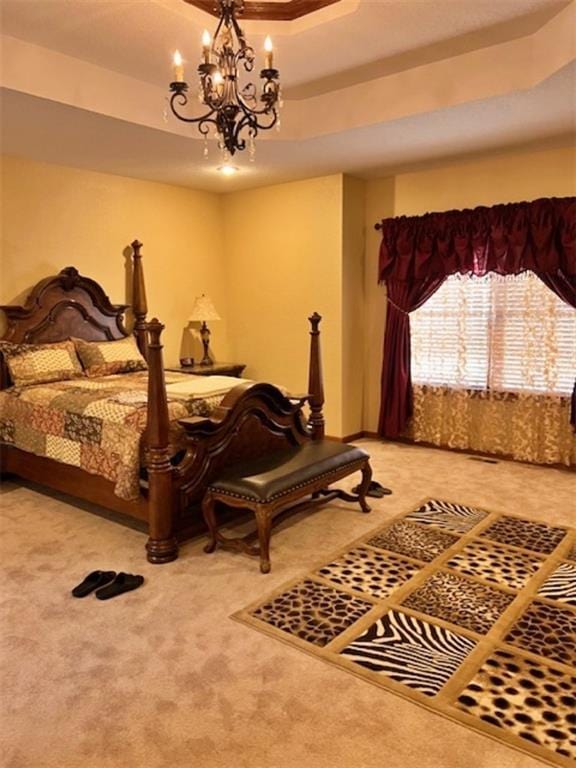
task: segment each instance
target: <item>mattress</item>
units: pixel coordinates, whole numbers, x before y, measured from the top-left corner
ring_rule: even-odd
[[[142,438],[147,422],[147,372],[138,372],[9,388],[0,392],[0,444],[13,446],[27,452],[80,468],[113,482],[116,495],[129,501],[139,496],[139,477],[142,460]],[[171,373],[166,375],[170,433],[170,452],[176,455],[183,447],[183,431],[176,420],[190,416],[209,416],[227,392],[243,380],[230,377],[203,377]]]

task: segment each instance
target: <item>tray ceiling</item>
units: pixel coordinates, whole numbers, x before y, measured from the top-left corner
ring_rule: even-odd
[[[239,15],[240,19],[249,20],[291,21],[305,16],[325,7],[341,1],[342,0],[274,0],[266,2],[260,2],[256,0],[244,0],[243,8]],[[216,17],[219,17],[217,0],[182,0]]]
[[[201,31],[213,23],[204,11],[183,0],[0,0],[2,23],[3,151],[55,162],[200,188],[225,189],[254,186],[327,173],[380,174],[428,160],[537,142],[564,141],[576,126],[576,0],[340,0],[293,21],[246,21],[243,26],[257,53],[267,32],[272,34],[285,97],[281,129],[259,137],[255,164],[238,155],[241,175],[224,180],[214,171],[219,160],[212,141],[209,159],[204,162],[201,139],[186,125],[163,115],[171,73],[171,52],[177,47],[184,55],[187,76],[193,82],[198,61]]]

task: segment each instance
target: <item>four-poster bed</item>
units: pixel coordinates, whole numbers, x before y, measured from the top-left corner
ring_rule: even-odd
[[[132,310],[135,322],[132,334],[125,329],[123,318],[127,305],[113,305],[100,285],[71,267],[41,281],[32,290],[23,306],[3,306],[8,327],[0,342],[32,345],[58,342],[75,338],[93,342],[125,339],[133,334],[148,366],[147,397],[142,402],[146,417],[142,440],[143,469],[136,498],[119,498],[110,480],[86,470],[3,442],[0,446],[0,471],[4,474],[14,474],[147,523],[148,528],[147,557],[151,563],[169,562],[177,557],[179,542],[202,528],[199,506],[207,486],[225,466],[237,461],[251,459],[271,451],[324,437],[323,391],[317,315],[313,316],[309,379],[310,395],[287,397],[269,383],[242,383],[230,390],[208,417],[178,418],[183,449],[175,456],[170,447],[170,424],[169,402],[163,365],[161,336],[164,326],[156,319],[147,322],[147,307],[140,242],[133,241]],[[0,390],[8,390],[12,383],[4,355],[0,354]],[[312,417],[307,425],[302,409],[306,402],[310,402]],[[0,396],[10,397],[9,391],[3,391]]]

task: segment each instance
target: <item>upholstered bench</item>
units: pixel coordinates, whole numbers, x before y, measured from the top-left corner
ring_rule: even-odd
[[[271,568],[269,551],[272,517],[278,512],[296,509],[294,504],[312,494],[312,499],[307,502],[307,506],[337,497],[349,502],[358,502],[363,512],[370,512],[365,496],[372,476],[368,454],[355,446],[326,440],[308,441],[300,446],[290,447],[264,457],[235,465],[223,472],[220,477],[209,485],[202,502],[203,515],[211,538],[205,548],[205,552],[213,552],[218,543],[227,548],[240,549],[247,552],[260,555],[260,571],[267,574]],[[230,506],[250,509],[255,514],[259,545],[257,551],[250,544],[251,537],[232,539],[219,534],[215,510],[216,501]],[[358,494],[350,494],[338,489],[328,489],[329,485],[357,471],[363,472]]]

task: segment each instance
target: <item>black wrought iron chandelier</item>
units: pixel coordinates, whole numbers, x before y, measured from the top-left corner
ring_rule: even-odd
[[[174,56],[174,80],[170,85],[171,96],[169,101],[172,112],[178,119],[188,123],[195,123],[204,138],[204,154],[208,155],[208,139],[213,129],[225,161],[237,152],[248,148],[252,160],[255,152],[254,140],[260,131],[267,130],[279,125],[280,87],[278,70],[273,67],[273,52],[270,37],[266,38],[265,49],[265,64],[259,75],[262,81],[260,94],[252,81],[242,85],[241,79],[243,72],[250,73],[254,68],[256,56],[254,50],[248,43],[237,19],[244,6],[244,0],[217,0],[220,18],[213,38],[206,30],[202,38],[203,60],[198,67],[199,83],[198,100],[209,109],[198,117],[187,116],[179,110],[188,106],[188,84],[185,80],[182,57],[177,50]]]

